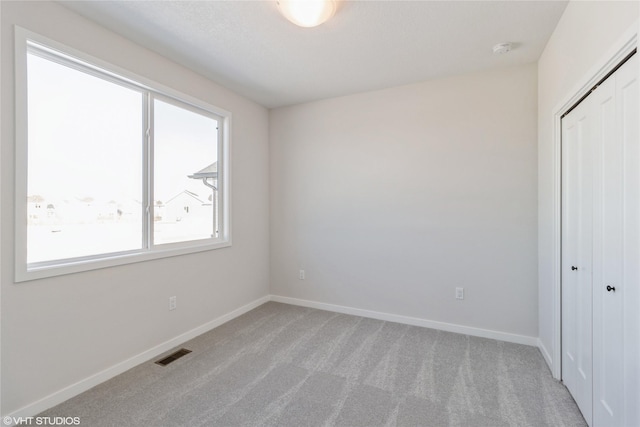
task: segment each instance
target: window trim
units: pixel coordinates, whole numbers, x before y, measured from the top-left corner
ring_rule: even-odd
[[[14,221],[15,239],[15,281],[20,282],[170,257],[212,250],[231,246],[231,199],[230,195],[231,181],[231,113],[218,107],[75,49],[15,25],[15,201],[15,217]],[[153,212],[152,206],[141,214],[145,217],[143,224],[145,241],[142,249],[61,260],[27,264],[27,221],[28,135],[27,80],[27,55],[29,43],[36,44],[52,54],[80,64],[81,71],[94,70],[100,78],[113,79],[119,84],[130,86],[142,91],[145,102],[150,103],[155,98],[176,103],[180,106],[221,119],[218,132],[219,220],[219,235],[217,239],[208,239],[156,245],[151,244],[153,227],[149,222]],[[150,147],[152,136],[140,141],[147,145],[144,151],[142,170],[145,175],[143,194],[148,202],[152,191],[153,179],[151,166],[153,153]],[[149,124],[146,116],[145,125]]]

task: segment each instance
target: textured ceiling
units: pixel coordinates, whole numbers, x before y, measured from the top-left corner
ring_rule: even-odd
[[[440,77],[537,61],[566,6],[567,1],[340,1],[336,15],[325,24],[314,28],[300,28],[286,21],[277,11],[276,1],[60,1],[63,5],[144,46],[176,61],[221,84],[267,107],[275,107],[413,83]],[[494,55],[491,48],[495,43],[513,42],[517,48],[505,55]]]

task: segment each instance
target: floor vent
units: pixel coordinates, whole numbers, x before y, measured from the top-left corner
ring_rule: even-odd
[[[182,357],[192,352],[191,350],[185,349],[183,348],[162,359],[155,362],[157,364],[163,366],[165,366]]]

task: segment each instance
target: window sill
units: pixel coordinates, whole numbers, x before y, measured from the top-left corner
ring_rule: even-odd
[[[192,244],[187,247],[155,249],[151,251],[139,251],[127,253],[118,253],[80,260],[61,261],[53,265],[41,265],[30,267],[20,266],[16,266],[15,281],[17,283],[40,279],[95,270],[136,263],[214,250],[232,246],[229,239],[228,241],[217,241],[213,243]]]

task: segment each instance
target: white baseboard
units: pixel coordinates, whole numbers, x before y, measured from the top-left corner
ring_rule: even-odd
[[[406,316],[337,305],[274,295],[270,296],[271,301],[319,309],[329,311],[360,316],[370,318],[423,327],[474,336],[493,339],[508,342],[533,346],[538,346],[538,338],[534,337],[508,333],[442,322]]]
[[[537,342],[537,346],[542,354],[550,370],[553,372],[553,361],[551,356],[549,352],[546,347],[540,339],[538,337]]]
[[[7,420],[16,418],[33,417],[45,410],[61,403],[142,363],[146,362],[183,343],[215,328],[269,301],[271,297],[265,296],[204,324],[175,337],[137,355],[66,387],[43,398],[2,417]]]

